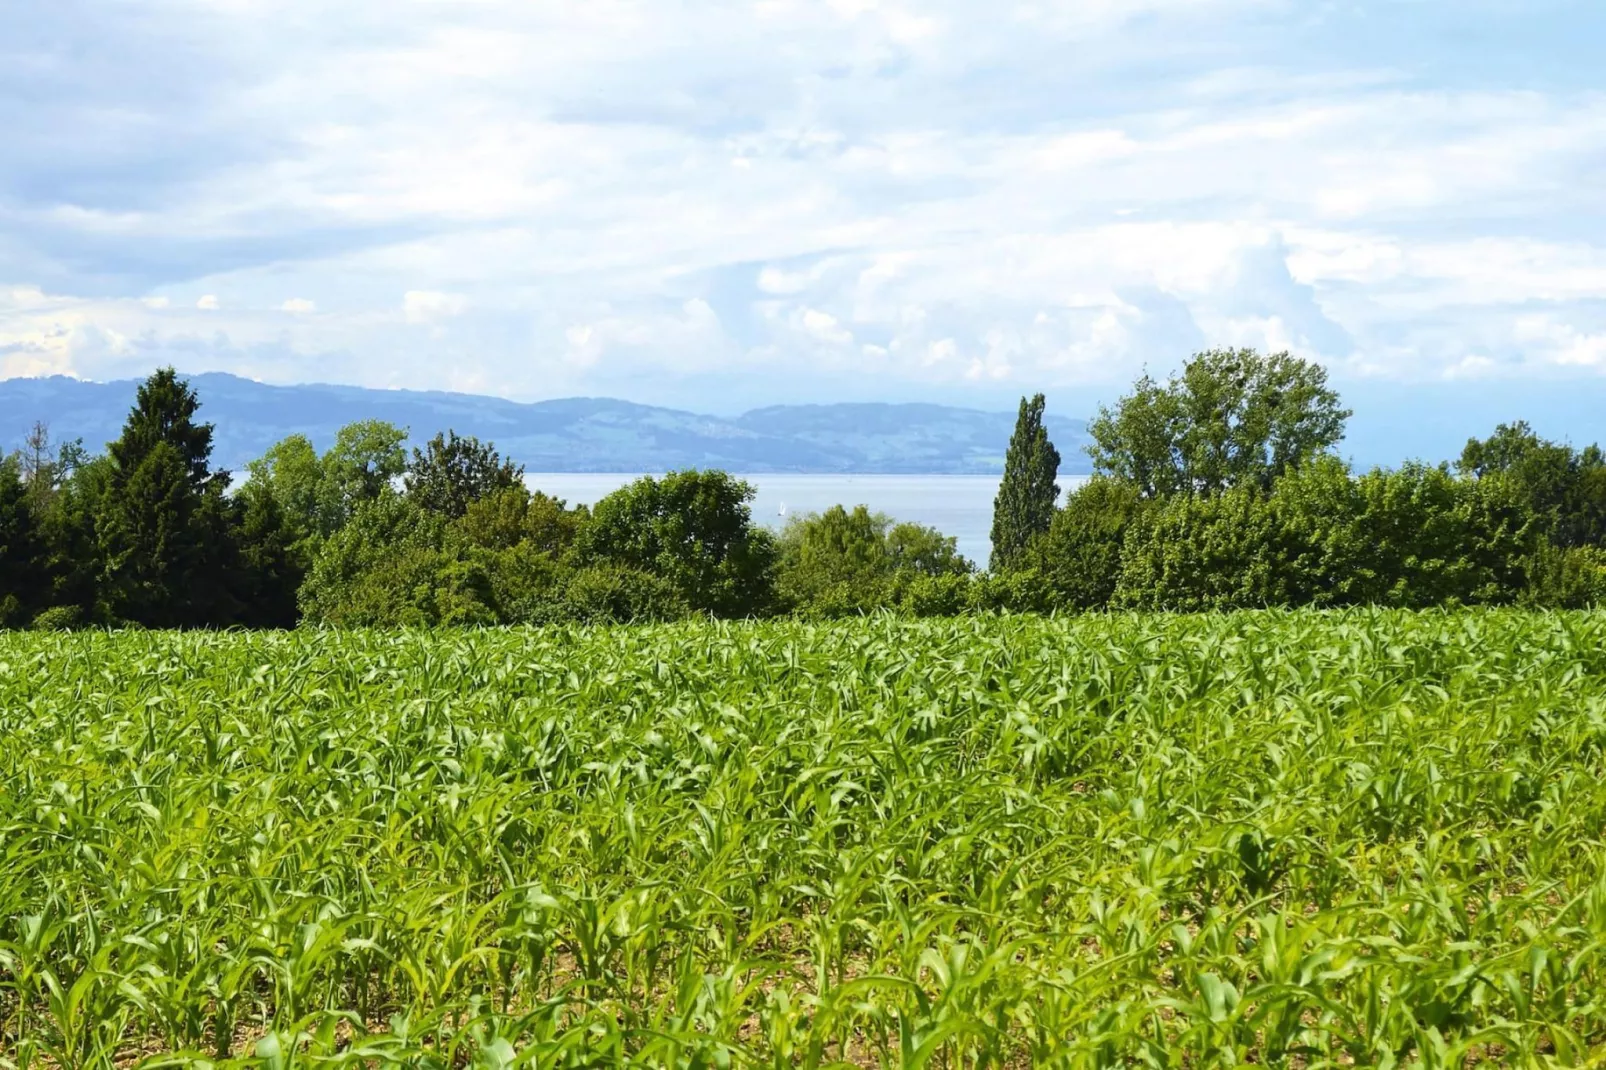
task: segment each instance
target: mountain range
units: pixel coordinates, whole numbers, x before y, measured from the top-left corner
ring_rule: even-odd
[[[223,373],[204,373],[188,377],[201,402],[200,418],[215,424],[214,465],[236,471],[280,440],[296,432],[308,436],[320,450],[330,446],[340,426],[361,419],[378,418],[408,429],[415,444],[448,429],[488,441],[531,472],[655,472],[694,467],[754,473],[998,474],[1017,414],[932,404],[851,403],[771,406],[726,418],[605,398],[580,397],[525,403],[495,397],[445,392],[376,389],[329,384],[271,385]],[[136,380],[101,383],[57,376],[0,380],[0,449],[16,448],[36,420],[46,422],[56,440],[81,438],[92,453],[117,436],[134,400]],[[1088,472],[1086,421],[1051,417],[1045,421],[1068,475]]]

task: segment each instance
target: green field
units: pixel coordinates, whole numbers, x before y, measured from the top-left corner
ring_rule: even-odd
[[[218,1065],[287,1066],[705,1066],[1350,1065],[1583,1062],[1606,1040],[1606,614],[1361,613],[695,625],[613,630],[266,634],[7,634],[0,645],[0,1066]]]

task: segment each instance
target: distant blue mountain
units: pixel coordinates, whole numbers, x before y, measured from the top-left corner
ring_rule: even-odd
[[[200,417],[216,425],[214,462],[235,471],[291,433],[306,434],[320,450],[330,445],[341,425],[373,417],[408,428],[416,443],[448,429],[490,441],[531,472],[652,472],[691,467],[716,467],[737,472],[994,474],[1000,472],[1016,414],[925,404],[848,404],[780,406],[756,410],[731,419],[604,398],[572,398],[531,403],[459,393],[388,390],[321,384],[274,386],[222,373],[189,376],[202,404]],[[55,438],[81,438],[93,452],[118,435],[135,396],[135,380],[98,383],[60,377],[0,380],[0,448],[15,448],[36,420],[47,422]],[[1085,421],[1050,418],[1047,427],[1063,458],[1063,473],[1088,472]]]

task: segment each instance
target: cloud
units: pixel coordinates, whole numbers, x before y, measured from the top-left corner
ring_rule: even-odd
[[[432,291],[409,290],[404,294],[403,309],[407,322],[416,324],[429,323],[462,314],[467,307],[467,300],[463,295]]]
[[[102,12],[72,1],[28,10],[0,45],[0,115],[9,137],[0,166],[0,295],[0,341],[7,358],[98,377],[166,359],[283,379],[312,375],[418,387],[478,385],[520,397],[613,392],[664,402],[775,401],[845,389],[996,404],[1029,388],[1098,391],[1212,343],[1290,347],[1352,373],[1407,382],[1451,376],[1599,375],[1600,304],[1606,291],[1606,210],[1596,192],[1606,140],[1606,103],[1586,41],[1606,33],[1606,12],[1539,4],[1292,5],[1273,0],[1099,0],[1071,5],[1010,0],[985,8],[955,0],[765,0],[748,8],[619,0],[587,5],[314,5],[311,0],[144,0]],[[1446,44],[1449,24],[1481,46]]]

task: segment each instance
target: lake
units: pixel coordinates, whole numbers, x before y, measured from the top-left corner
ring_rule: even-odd
[[[956,538],[959,551],[983,568],[988,560],[993,501],[999,487],[999,477],[979,475],[753,474],[738,476],[755,486],[754,518],[777,530],[790,515],[823,510],[838,503],[848,507],[861,504],[895,519],[929,525]],[[531,487],[574,504],[590,504],[639,477],[640,473],[527,473],[526,482]],[[1059,483],[1066,490],[1082,481],[1084,477],[1062,476]]]

